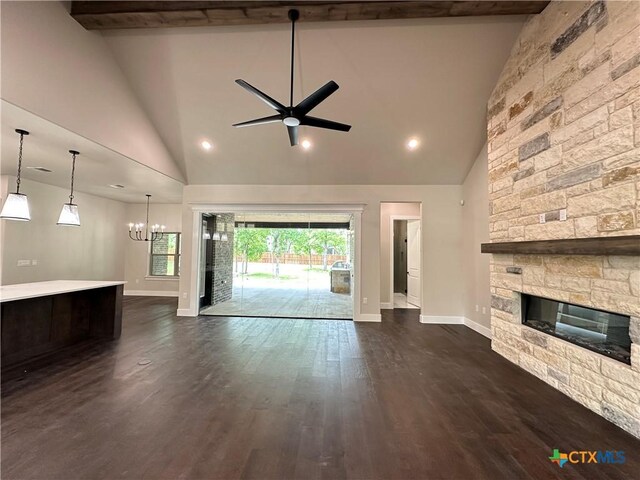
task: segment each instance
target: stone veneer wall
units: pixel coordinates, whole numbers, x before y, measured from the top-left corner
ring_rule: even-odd
[[[227,214],[215,214],[216,227],[221,233],[225,223],[228,241],[213,241],[213,267],[212,298],[211,304],[214,305],[231,299],[233,291],[233,255],[235,220],[235,215],[231,213]]]
[[[640,2],[552,2],[543,12],[527,21],[488,104],[488,131],[490,215],[490,238],[492,242],[640,234]],[[603,256],[493,255],[491,263],[492,318],[493,350],[634,435],[640,438],[640,257]],[[632,358],[630,366],[521,325],[520,317],[520,292],[556,299],[631,315]]]

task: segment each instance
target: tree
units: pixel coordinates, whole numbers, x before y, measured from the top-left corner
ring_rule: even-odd
[[[296,237],[296,229],[269,229],[268,240],[271,253],[272,253],[275,265],[274,273],[277,279],[280,273],[280,263],[282,256],[290,251]]]
[[[343,235],[334,230],[328,229],[316,229],[312,231],[311,240],[312,248],[317,251],[321,251],[323,256],[323,270],[327,270],[327,256],[330,248],[332,248],[341,253],[346,252],[346,241]]]
[[[246,274],[248,269],[248,262],[259,260],[264,252],[268,251],[267,244],[267,238],[268,230],[259,228],[236,228],[234,232],[234,252],[236,256],[236,262],[240,257],[242,260],[242,274]],[[238,270],[236,266],[236,271]]]
[[[308,255],[308,262],[310,271],[312,267],[312,255],[315,250],[314,250],[312,242],[312,234],[310,229],[298,229],[294,236],[292,246],[295,254]]]

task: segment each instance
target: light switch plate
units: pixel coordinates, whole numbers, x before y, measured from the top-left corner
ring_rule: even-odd
[[[545,214],[543,213],[541,214],[539,214],[539,223],[543,224],[546,223]]]
[[[567,219],[567,210],[565,209],[561,209],[559,212],[559,220],[562,221],[566,221]]]

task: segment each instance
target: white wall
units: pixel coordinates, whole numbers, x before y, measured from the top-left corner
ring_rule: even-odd
[[[197,295],[196,285],[191,278],[191,244],[188,239],[194,234],[193,213],[189,204],[366,204],[362,218],[361,291],[360,306],[362,314],[380,314],[380,204],[389,201],[422,203],[423,241],[423,314],[438,316],[462,316],[464,291],[461,273],[462,229],[461,186],[396,186],[380,185],[292,186],[276,185],[272,186],[256,185],[191,185],[185,187],[183,194],[182,219],[183,230],[182,273],[180,281],[180,309],[190,309],[190,296]],[[362,302],[366,296],[368,303]]]
[[[178,296],[179,282],[177,279],[148,278],[150,242],[140,242],[130,240],[127,233],[125,244],[125,260],[124,277],[127,282],[125,289],[125,294],[132,295],[155,295]],[[151,204],[150,211],[150,222],[165,225],[167,232],[182,232],[182,206],[178,204]],[[126,215],[127,223],[145,222],[146,204],[126,204]]]
[[[100,280],[122,280],[124,276],[124,250],[125,204],[120,202],[82,193],[75,193],[74,202],[78,204],[81,221],[81,227],[63,227],[56,224],[63,203],[68,201],[69,190],[57,187],[22,179],[21,193],[28,194],[32,220],[28,222],[2,220],[2,261],[1,284],[12,284],[61,279]],[[7,188],[13,192],[15,188],[15,178],[2,176],[2,201],[6,198]],[[18,260],[37,260],[37,265],[22,267],[17,266]]]
[[[2,82],[2,98],[28,111],[122,154],[180,181],[185,177],[174,161],[131,89],[125,77],[100,33],[87,31],[70,16],[63,2],[25,2],[3,1],[1,6]]]
[[[487,147],[485,143],[462,185],[465,204],[462,208],[463,214],[463,259],[463,273],[465,288],[465,317],[485,327],[490,328],[491,301],[489,265],[490,255],[480,253],[480,243],[489,242],[489,208]],[[478,304],[478,312],[475,311]]]
[[[390,220],[391,216],[399,215],[420,217],[421,213],[420,203],[411,203],[383,202],[381,206],[380,235],[380,304],[393,303],[393,298],[389,296],[392,289],[390,265],[393,246],[390,242],[390,231],[393,227]]]

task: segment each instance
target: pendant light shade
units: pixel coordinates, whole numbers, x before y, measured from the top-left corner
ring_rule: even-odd
[[[9,220],[26,221],[30,221],[30,211],[27,196],[20,193],[9,193],[0,214],[0,218]]]
[[[8,194],[0,214],[0,218],[8,220],[27,221],[31,220],[27,195],[20,193],[21,172],[23,147],[23,139],[25,135],[29,135],[28,131],[20,129],[15,130],[20,136],[19,146],[18,165],[16,183],[16,192]]]
[[[76,157],[80,153],[74,150],[68,150],[72,155],[71,189],[70,190],[69,203],[64,203],[58,220],[57,225],[64,226],[80,226],[80,219],[77,205],[73,203],[73,199],[75,168]]]
[[[64,203],[57,224],[63,226],[80,226],[80,220],[78,210],[78,206],[74,204]]]

